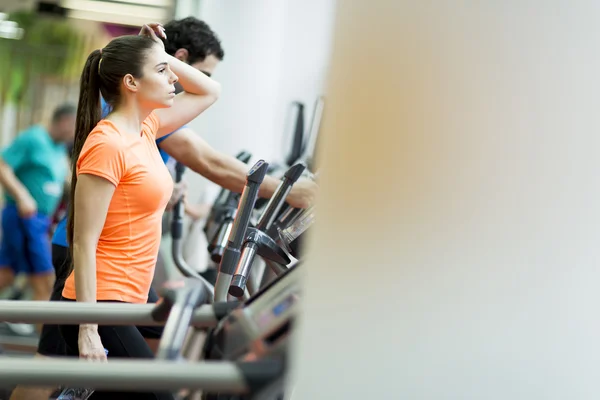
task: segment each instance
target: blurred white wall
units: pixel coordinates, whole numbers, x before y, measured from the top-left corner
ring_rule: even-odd
[[[600,117],[599,2],[571,1],[408,2],[396,0],[338,1],[334,48],[323,131],[323,169],[318,228],[311,240],[313,257],[306,270],[305,313],[299,340],[298,384],[293,399],[409,399],[416,400],[597,399],[600,395],[599,253],[600,231]]]

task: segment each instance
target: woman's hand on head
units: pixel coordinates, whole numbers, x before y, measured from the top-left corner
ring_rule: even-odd
[[[157,23],[149,23],[142,26],[139,36],[144,36],[148,37],[160,45],[164,50],[164,42],[159,38],[167,39],[166,34],[164,28],[161,24]]]

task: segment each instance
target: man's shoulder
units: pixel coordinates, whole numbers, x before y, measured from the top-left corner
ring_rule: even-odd
[[[28,143],[34,143],[32,144],[42,143],[46,140],[49,134],[43,126],[39,125],[33,125],[20,132],[15,140],[15,143],[25,144]]]

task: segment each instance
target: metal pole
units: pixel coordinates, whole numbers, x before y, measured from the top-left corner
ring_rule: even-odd
[[[76,324],[91,323],[109,325],[130,325],[161,326],[166,322],[155,322],[151,315],[152,309],[157,306],[150,304],[100,303],[29,301],[5,301],[0,301],[0,321],[18,323]],[[200,328],[213,327],[218,323],[212,305],[204,305],[195,309],[191,325]]]
[[[77,387],[91,387],[96,389],[117,390],[177,390],[182,388],[201,389],[208,392],[245,393],[249,389],[241,369],[233,362],[211,362],[195,363],[155,360],[114,360],[104,363],[94,363],[79,359],[22,359],[11,357],[0,357],[0,386],[7,387],[22,384],[38,386],[53,385],[61,385]]]

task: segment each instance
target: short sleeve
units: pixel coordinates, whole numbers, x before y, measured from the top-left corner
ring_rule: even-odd
[[[18,169],[28,161],[30,154],[33,149],[33,139],[30,132],[23,132],[7,147],[2,152],[2,159],[14,170]]]
[[[101,177],[109,181],[114,185],[117,186],[125,174],[126,170],[124,143],[117,137],[110,137],[101,133],[96,134],[91,134],[86,141],[78,159],[77,166],[77,175],[89,174]]]
[[[155,112],[153,112],[144,120],[143,124],[144,126],[143,128],[146,133],[153,138],[156,138],[156,136],[160,127],[160,121],[158,117]]]

